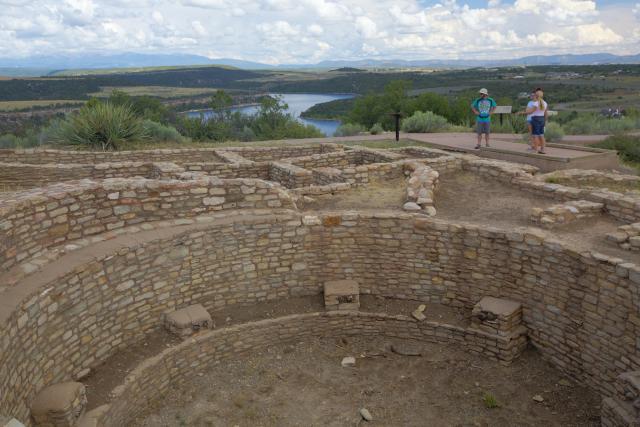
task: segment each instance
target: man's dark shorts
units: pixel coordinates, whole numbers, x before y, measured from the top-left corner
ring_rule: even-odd
[[[478,135],[485,134],[490,134],[490,122],[477,122],[476,125],[476,131]]]

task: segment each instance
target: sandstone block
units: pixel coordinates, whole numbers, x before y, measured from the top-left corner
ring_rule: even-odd
[[[165,315],[165,327],[169,332],[182,337],[191,335],[201,329],[211,328],[213,324],[211,316],[201,304],[195,304]]]
[[[329,310],[355,310],[359,309],[359,283],[353,280],[337,280],[333,281],[329,281],[324,283],[324,295],[325,307]]]
[[[510,336],[521,326],[522,320],[522,307],[520,303],[512,301],[490,297],[483,297],[474,307],[472,313],[472,325],[477,329],[490,333],[497,334],[503,336]]]
[[[34,423],[38,427],[72,427],[76,425],[78,420],[83,414],[87,403],[85,386],[77,382],[67,382],[57,384],[47,387],[38,393],[31,406],[31,413]]]

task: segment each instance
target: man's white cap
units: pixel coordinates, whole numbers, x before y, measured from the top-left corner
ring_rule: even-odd
[[[484,95],[488,95],[488,90],[485,88],[483,88],[479,90],[479,93]]]

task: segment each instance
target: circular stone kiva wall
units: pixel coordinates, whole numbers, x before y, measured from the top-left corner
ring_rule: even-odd
[[[544,241],[534,234],[511,233],[416,218],[406,214],[377,216],[353,212],[340,215],[304,216],[293,212],[287,215],[246,218],[239,222],[215,221],[184,233],[123,248],[83,264],[64,275],[40,286],[37,292],[22,301],[3,322],[2,361],[0,368],[1,411],[26,419],[29,415],[26,403],[46,384],[59,382],[86,367],[92,366],[158,327],[163,313],[200,301],[210,310],[232,304],[248,304],[269,299],[320,293],[323,281],[348,277],[360,281],[360,292],[470,307],[487,294],[522,302],[528,334],[541,353],[574,377],[607,391],[619,373],[638,369],[635,324],[621,319],[637,317],[637,285],[640,275],[636,268],[608,259],[577,253],[558,243]]]

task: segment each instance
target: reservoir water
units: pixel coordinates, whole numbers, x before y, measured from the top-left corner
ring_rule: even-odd
[[[288,105],[288,113],[304,124],[309,124],[315,126],[327,136],[332,136],[340,124],[340,120],[317,120],[301,118],[300,114],[314,105],[340,99],[346,99],[353,98],[353,95],[337,94],[270,94],[273,96],[280,96],[284,102]],[[258,111],[259,107],[255,106],[250,106],[233,109],[233,111],[239,111],[245,114],[254,114]],[[206,111],[201,112],[192,112],[188,113],[190,117],[197,117],[202,113],[206,117],[212,113]]]

